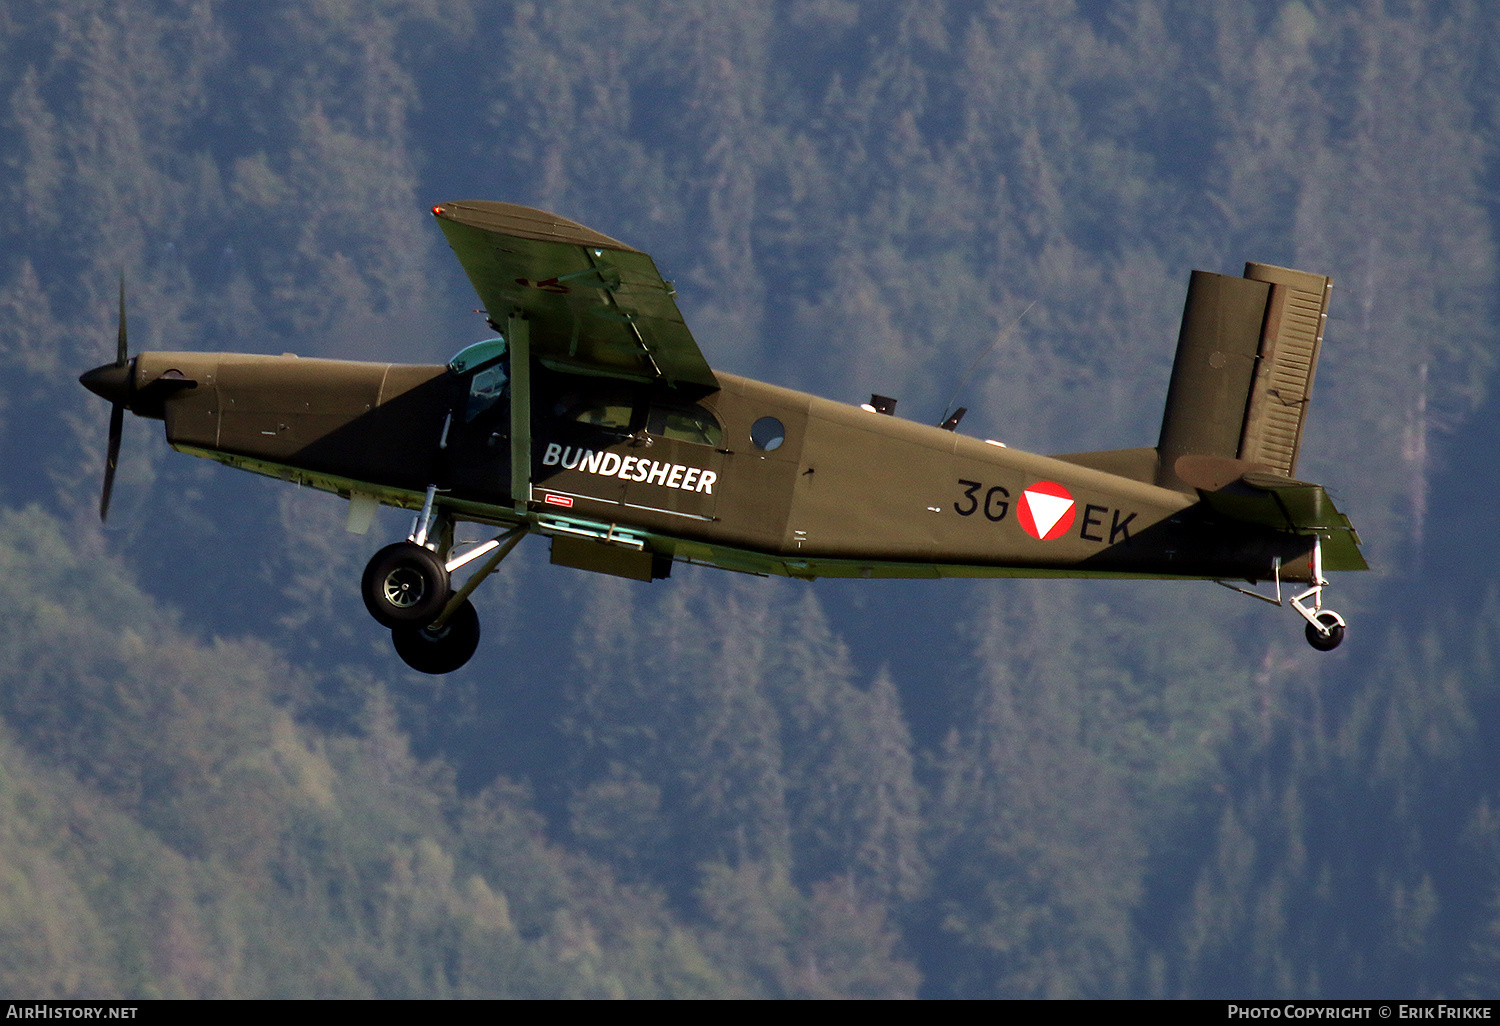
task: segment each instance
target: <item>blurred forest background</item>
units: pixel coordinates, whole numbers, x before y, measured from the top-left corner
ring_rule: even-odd
[[[1500,599],[1497,595],[1496,213],[1500,213],[1500,6],[1459,0],[1246,2],[579,2],[0,2],[0,581],[0,992],[17,996],[1500,996]],[[525,543],[477,597],[486,632],[475,662],[447,679],[406,672],[356,595],[364,560],[408,527],[392,510],[362,539],[343,532],[343,502],[168,452],[157,423],[130,419],[110,523],[96,518],[108,411],[75,377],[113,354],[116,282],[128,276],[132,349],[207,349],[436,363],[490,331],[427,208],[463,198],[500,199],[548,208],[650,252],[677,286],[688,321],[715,366],[856,403],[878,390],[931,423],[971,362],[1032,302],[962,395],[966,432],[1048,452],[1154,444],[1189,271],[1271,261],[1333,275],[1337,286],[1299,476],[1328,484],[1362,532],[1375,573],[1337,580],[1332,602],[1353,624],[1336,654],[1313,653],[1294,618],[1205,583],[767,581],[686,567],[650,586],[548,566],[544,544]]]

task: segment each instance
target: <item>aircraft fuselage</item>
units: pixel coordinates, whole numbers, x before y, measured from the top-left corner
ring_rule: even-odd
[[[174,370],[197,384],[140,413],[163,417],[169,443],[180,451],[344,495],[417,509],[429,484],[438,485],[437,504],[451,518],[500,525],[520,523],[557,538],[631,542],[661,558],[696,561],[749,572],[806,577],[1118,576],[1269,579],[1277,557],[1283,580],[1308,580],[1311,539],[1301,534],[1223,520],[1189,494],[1152,484],[1154,453],[1116,454],[1105,470],[1091,457],[1046,457],[721,372],[719,389],[690,399],[657,387],[535,369],[531,410],[531,501],[518,511],[512,497],[509,401],[446,366],[393,364],[220,353],[140,353],[132,370],[141,385]]]

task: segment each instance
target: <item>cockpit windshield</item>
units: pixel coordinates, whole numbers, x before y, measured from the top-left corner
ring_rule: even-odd
[[[449,369],[456,374],[468,373],[503,356],[506,350],[506,344],[503,338],[498,337],[474,343],[464,348],[449,361]]]

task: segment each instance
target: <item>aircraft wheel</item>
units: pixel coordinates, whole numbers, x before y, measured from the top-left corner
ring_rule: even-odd
[[[365,605],[374,619],[382,625],[391,628],[428,623],[438,615],[450,594],[449,575],[441,559],[430,550],[410,542],[401,542],[382,548],[371,560],[363,573],[362,592]]]
[[[428,627],[408,625],[391,628],[391,635],[396,652],[409,667],[423,673],[438,675],[450,673],[464,666],[476,651],[481,633],[478,615],[471,603],[466,599],[439,631],[432,631]]]
[[[1326,636],[1321,633],[1311,624],[1307,625],[1305,631],[1306,637],[1310,645],[1320,651],[1330,651],[1338,647],[1344,639],[1345,627],[1336,615],[1330,612],[1323,612],[1316,615],[1319,623],[1328,628],[1330,632]]]

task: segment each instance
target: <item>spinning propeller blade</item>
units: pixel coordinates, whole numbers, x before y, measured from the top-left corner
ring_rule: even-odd
[[[124,277],[122,272],[119,287],[118,323],[116,367],[123,367],[128,363],[128,356],[125,299],[125,286]]]
[[[132,370],[128,353],[125,301],[125,284],[123,273],[120,282],[117,345],[116,359],[113,364],[106,364],[80,375],[80,382],[89,389],[112,403],[104,479],[99,509],[101,520],[106,519],[112,491],[122,437],[124,416],[132,391]]]
[[[117,401],[112,404],[108,441],[106,465],[100,504],[101,521],[106,520],[117,465],[122,435],[125,408],[123,403]],[[116,367],[127,367],[128,355],[124,277],[122,272],[119,285],[117,348]]]
[[[101,521],[106,519],[112,492],[113,482],[117,466],[123,426],[124,406],[116,402],[112,408],[109,431],[106,465],[99,508]]]

